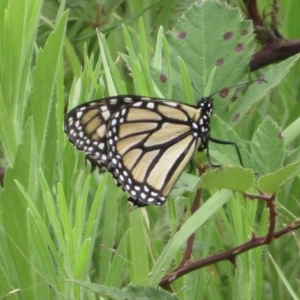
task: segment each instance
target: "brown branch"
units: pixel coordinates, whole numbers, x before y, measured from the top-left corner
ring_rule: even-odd
[[[249,250],[258,247],[262,245],[270,244],[272,240],[281,237],[281,236],[299,228],[300,228],[300,220],[294,222],[282,229],[276,232],[275,227],[277,214],[276,209],[275,195],[256,194],[244,193],[245,198],[252,200],[260,200],[265,202],[266,206],[269,211],[269,222],[268,231],[266,235],[261,237],[257,237],[253,232],[251,240],[234,248],[221,253],[212,255],[212,256],[189,263],[186,263],[191,256],[191,246],[187,247],[190,252],[186,252],[182,261],[177,268],[167,275],[162,279],[159,285],[166,289],[171,290],[170,284],[174,281],[183,276],[195,270],[197,270],[211,264],[226,260],[230,261],[231,263],[235,265],[235,260],[236,256]],[[192,236],[192,240],[194,243],[194,233]]]
[[[265,244],[269,244],[273,239],[275,231],[276,219],[276,218],[278,214],[276,211],[276,206],[275,197],[273,194],[270,199],[266,200],[266,204],[267,208],[269,211],[269,226],[267,234],[265,237],[265,241],[264,242]]]
[[[248,193],[244,193],[244,196],[248,199],[253,200],[257,199],[258,200],[264,201],[266,204],[266,206],[269,211],[269,225],[267,234],[265,237],[265,243],[263,244],[268,244],[272,241],[275,230],[276,220],[277,215],[276,208],[275,196],[273,195],[270,196],[262,194],[256,194],[258,195]]]
[[[261,237],[256,237],[254,234],[249,241],[236,247],[221,253],[213,255],[204,259],[201,259],[183,266],[180,269],[176,269],[162,279],[159,285],[163,288],[167,287],[173,282],[179,278],[195,270],[197,270],[211,264],[226,260],[229,260],[230,262],[234,261],[236,256],[247,251],[268,243],[270,242],[268,235]],[[293,231],[300,228],[300,220],[296,220],[295,222],[291,223],[284,228],[280,230],[274,232],[271,239],[275,239],[279,238],[284,235]]]
[[[300,40],[294,40],[290,41],[285,38],[281,34],[278,29],[279,19],[279,10],[278,1],[276,0],[273,1],[272,11],[267,14],[271,16],[271,22],[267,23],[266,18],[266,14],[262,17],[258,9],[256,0],[244,0],[245,8],[247,17],[253,22],[257,40],[261,43],[262,47],[258,52],[254,54],[249,64],[250,70],[253,71],[266,66],[286,59],[300,52]]]
[[[254,54],[249,64],[251,71],[253,71],[268,65],[274,63],[281,61],[290,57],[298,53],[300,53],[300,40],[295,40],[293,41],[286,41],[282,43],[275,44],[266,46],[258,52]]]
[[[256,26],[263,26],[264,24],[263,20],[262,19],[258,10],[256,0],[244,0],[244,5],[245,3],[246,10],[248,14],[248,18],[252,20],[255,27]]]

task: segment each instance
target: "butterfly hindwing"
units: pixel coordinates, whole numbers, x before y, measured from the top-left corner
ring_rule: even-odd
[[[198,123],[201,118],[200,111],[194,107],[167,100],[156,101],[146,98],[141,98],[142,101],[136,102],[128,106],[124,107],[113,115],[109,124],[107,133],[108,139],[108,147],[109,169],[123,189],[130,194],[131,198],[140,204],[153,204],[160,205],[164,203],[166,198],[174,184],[201,143],[201,137]]]

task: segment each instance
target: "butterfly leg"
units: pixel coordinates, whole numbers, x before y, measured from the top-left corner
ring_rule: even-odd
[[[209,141],[210,141],[217,144],[227,145],[231,145],[235,147],[239,160],[241,166],[244,167],[242,160],[242,159],[239,148],[238,148],[237,144],[231,141],[221,140],[211,137],[209,137]],[[209,144],[208,142],[207,149],[207,156],[209,163],[212,167],[217,168],[221,167],[221,165],[220,164],[216,164],[211,161],[209,153]]]

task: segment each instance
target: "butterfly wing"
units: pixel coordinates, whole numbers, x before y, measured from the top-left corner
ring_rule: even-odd
[[[174,184],[201,143],[201,129],[200,127],[201,113],[196,107],[190,106],[167,100],[155,101],[151,98],[141,98],[141,101],[136,102],[122,108],[113,114],[107,128],[107,143],[108,169],[113,175],[126,192],[130,194],[131,200],[135,205],[142,206],[150,204],[161,205],[165,202],[166,198]]]
[[[113,114],[122,107],[140,100],[140,97],[136,96],[116,96],[92,101],[78,106],[73,109],[65,116],[64,129],[71,143],[79,150],[84,152],[89,160],[97,163],[99,167],[103,167],[107,168],[107,144],[106,139],[107,126]]]
[[[112,173],[117,182],[130,196],[130,201],[137,206],[143,206],[151,204],[162,205],[174,184],[197,149],[204,150],[207,144],[209,129],[209,121],[211,110],[209,101],[200,101],[197,107],[182,104],[178,102],[163,99],[149,98],[138,96],[128,95],[124,96],[117,96],[89,102],[76,107],[66,115],[64,129],[70,141],[79,150],[83,151],[90,160],[95,161],[99,167],[103,167]]]

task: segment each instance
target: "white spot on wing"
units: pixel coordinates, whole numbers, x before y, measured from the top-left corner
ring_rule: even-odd
[[[134,100],[130,97],[124,97],[124,100],[123,98],[124,102],[128,103],[132,103],[133,101]]]
[[[146,108],[153,109],[155,108],[155,104],[153,102],[149,102],[149,104],[148,102],[146,106],[148,107]]]
[[[108,110],[103,112],[102,113],[103,118],[107,121],[110,117],[111,115],[109,111]]]
[[[98,148],[101,150],[103,150],[105,145],[103,144],[105,143],[99,143]]]
[[[172,101],[169,102],[165,102],[165,104],[170,106],[173,107],[177,107],[178,105],[178,103],[174,102],[170,102]]]
[[[134,107],[141,107],[143,103],[144,102],[137,102],[132,105]]]
[[[110,104],[115,105],[117,103],[118,99],[116,98],[111,98],[110,100]]]
[[[78,119],[82,117],[81,116],[83,115],[83,112],[81,111],[77,111],[76,116]]]

